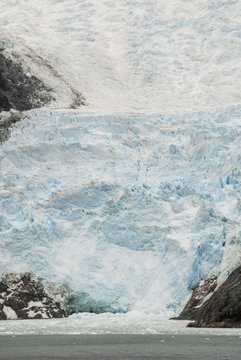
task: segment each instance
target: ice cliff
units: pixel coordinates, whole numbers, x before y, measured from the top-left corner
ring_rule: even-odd
[[[239,125],[241,109],[231,108],[224,113],[223,109],[207,112],[202,111],[185,114],[138,116],[91,116],[81,114],[77,111],[65,111],[33,110],[27,113],[24,120],[14,125],[10,138],[0,147],[1,171],[1,259],[1,272],[30,271],[55,281],[69,281],[75,292],[84,292],[116,309],[139,309],[147,311],[171,312],[179,310],[190,291],[199,281],[220,267],[226,272],[240,261],[240,129]]]

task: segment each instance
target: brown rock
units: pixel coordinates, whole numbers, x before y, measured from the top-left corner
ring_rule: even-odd
[[[188,325],[190,327],[241,327],[241,266],[238,266],[229,276],[226,280],[212,295],[207,301],[205,301],[198,311],[195,316],[195,322]]]
[[[213,275],[211,276],[205,280],[203,284],[199,285],[194,289],[191,297],[178,317],[174,319],[187,320],[195,320],[196,316],[197,313],[204,300],[207,296],[208,295],[214,291],[217,285],[217,275]]]

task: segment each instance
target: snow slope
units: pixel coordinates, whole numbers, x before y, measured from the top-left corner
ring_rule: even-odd
[[[151,111],[156,113],[168,109],[211,107],[239,104],[241,93],[240,70],[241,48],[240,16],[241,6],[240,1],[220,0],[216,1],[200,0],[118,0],[114,1],[94,0],[1,0],[0,26],[14,36],[18,36],[28,45],[55,63],[56,68],[60,67],[67,79],[84,94],[92,108],[99,112]]]
[[[13,127],[10,138],[0,146],[0,232],[0,272],[19,271],[32,271],[46,279],[62,284],[68,282],[77,297],[75,307],[87,306],[88,310],[102,308],[120,311],[137,310],[171,316],[179,312],[196,284],[211,273],[221,271],[221,280],[240,262],[240,202],[241,173],[240,168],[240,119],[241,115],[240,96],[241,19],[239,15],[241,4],[237,1],[188,1],[120,0],[115,2],[91,0],[44,0],[40,1],[1,0],[0,26],[10,54],[17,50],[24,54],[22,62],[53,84],[59,98],[50,108],[26,112],[22,121]],[[69,110],[73,90],[85,95],[88,105],[77,110]],[[56,78],[39,63],[35,66],[33,53],[47,60],[60,76]],[[26,46],[32,55],[29,60]]]

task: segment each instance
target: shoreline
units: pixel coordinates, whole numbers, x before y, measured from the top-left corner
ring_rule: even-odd
[[[72,317],[59,319],[17,320],[6,320],[0,321],[0,336],[8,335],[12,336],[21,335],[110,335],[125,335],[129,334],[136,335],[160,335],[164,334],[169,335],[204,335],[209,336],[214,335],[223,336],[239,336],[241,339],[241,328],[200,328],[186,327],[190,321],[182,320],[173,320],[161,319],[158,315],[118,314],[105,313],[96,315],[83,313],[76,318]]]

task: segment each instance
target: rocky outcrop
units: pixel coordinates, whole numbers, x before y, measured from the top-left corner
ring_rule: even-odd
[[[32,319],[55,318],[61,318],[67,316],[66,312],[61,308],[60,304],[56,302],[45,292],[43,284],[30,273],[26,273],[22,274],[5,274],[0,281],[0,320],[17,319]]]
[[[216,289],[217,283],[217,277],[216,275],[212,275],[201,283],[194,289],[191,297],[178,317],[174,319],[187,320],[194,320],[196,319],[196,315],[200,309],[201,306],[207,296],[212,293]]]
[[[241,327],[241,266],[238,266],[229,276],[226,280],[211,296],[208,300],[206,300],[196,313],[195,316],[195,322],[188,325],[190,327]]]
[[[25,74],[23,69],[20,63],[17,63],[12,60],[4,55],[3,49],[0,53],[0,111],[9,111],[10,109],[14,109],[22,111],[40,107],[54,99],[51,95],[51,89],[47,87],[35,76],[29,74]]]
[[[5,112],[1,114],[0,119],[0,144],[7,140],[9,138],[10,134],[10,129],[12,125],[21,120],[22,116],[22,112],[18,111],[14,112],[10,111],[11,112]]]
[[[35,76],[28,73],[26,74],[21,66],[20,62],[14,61],[9,57],[4,54],[4,49],[0,49],[0,113],[2,112],[0,119],[0,143],[4,141],[8,138],[10,126],[21,119],[21,111],[28,110],[34,108],[38,108],[48,103],[54,99],[51,93],[52,89],[43,84],[44,83]],[[12,109],[17,111],[14,113],[6,113]]]

